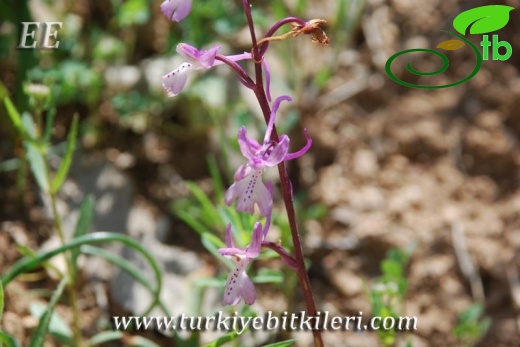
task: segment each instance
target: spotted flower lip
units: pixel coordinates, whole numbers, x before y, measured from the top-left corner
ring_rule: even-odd
[[[192,0],[165,0],[161,5],[161,9],[163,13],[168,19],[176,22],[180,22],[182,20],[187,17],[191,10],[192,6]]]
[[[223,62],[216,59],[218,50],[222,47],[218,45],[213,46],[206,50],[200,50],[186,43],[180,43],[177,47],[177,51],[186,61],[177,68],[162,77],[162,87],[167,92],[168,96],[172,97],[178,95],[184,88],[186,84],[188,76],[191,71],[211,68],[215,66],[223,64]],[[246,59],[251,59],[251,53],[237,54],[239,55],[223,56],[227,59],[234,62]]]
[[[263,238],[269,227],[270,221],[270,217],[266,222],[264,229],[259,221],[255,223],[253,232],[251,242],[244,250],[235,247],[232,238],[231,225],[229,224],[226,231],[226,244],[227,248],[222,248],[218,250],[219,253],[234,260],[236,264],[235,270],[231,272],[227,279],[223,301],[223,305],[235,305],[239,303],[242,298],[247,305],[253,304],[256,299],[256,290],[253,283],[246,272],[248,265],[260,254]]]
[[[248,161],[240,166],[235,173],[234,178],[235,182],[230,186],[225,195],[225,201],[227,205],[231,205],[236,199],[237,203],[236,211],[243,212],[254,213],[254,206],[257,205],[262,215],[267,215],[272,207],[272,196],[262,181],[261,177],[263,172],[266,167],[273,167],[285,160],[289,160],[297,158],[307,152],[313,142],[305,129],[304,132],[307,139],[306,145],[300,150],[294,153],[288,153],[290,138],[286,135],[279,136],[279,141],[275,142],[270,139],[277,111],[281,102],[291,100],[290,96],[280,96],[274,102],[270,118],[262,146],[255,140],[247,136],[247,131],[244,126],[239,130],[238,139],[239,146],[242,154]]]

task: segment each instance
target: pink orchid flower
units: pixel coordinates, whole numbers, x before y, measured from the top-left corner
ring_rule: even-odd
[[[225,201],[228,206],[237,201],[237,211],[243,212],[254,213],[254,205],[257,205],[262,215],[266,215],[272,210],[272,196],[262,181],[261,177],[263,172],[266,167],[272,167],[277,165],[284,160],[289,160],[297,158],[306,153],[313,143],[305,129],[304,132],[307,139],[306,145],[300,150],[294,153],[288,153],[290,138],[286,135],[280,136],[277,143],[270,140],[277,111],[281,102],[291,100],[290,96],[282,96],[277,98],[274,102],[270,118],[262,146],[255,140],[247,136],[247,132],[244,126],[239,130],[238,139],[241,152],[249,161],[241,165],[236,172],[234,176],[235,181],[227,191],[225,195]]]
[[[218,56],[217,51],[220,49],[221,45],[216,45],[206,50],[199,50],[189,44],[181,43],[177,46],[177,52],[187,60],[176,69],[167,74],[162,77],[162,87],[168,94],[171,97],[178,95],[184,88],[186,84],[188,76],[191,71],[203,69],[208,69],[215,66],[223,64],[223,62],[215,58]],[[234,62],[246,59],[251,59],[251,53],[237,54],[239,55],[223,56],[228,60]]]
[[[191,10],[192,6],[192,0],[165,0],[161,5],[161,9],[163,13],[168,19],[176,22],[180,22],[182,20],[187,17]]]
[[[262,226],[260,222],[255,223],[250,245],[244,250],[234,247],[232,238],[231,225],[229,224],[226,231],[226,244],[227,248],[222,248],[218,250],[219,253],[234,260],[236,264],[235,270],[228,276],[223,301],[223,305],[235,305],[239,303],[242,298],[247,305],[253,304],[256,299],[256,290],[253,283],[246,272],[248,266],[260,253],[263,239],[269,227],[269,219],[266,223],[266,227],[262,231]]]

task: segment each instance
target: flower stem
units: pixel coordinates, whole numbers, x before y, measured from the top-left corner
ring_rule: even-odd
[[[311,287],[310,280],[306,271],[301,241],[296,220],[296,216],[294,207],[291,183],[289,179],[284,160],[278,166],[281,185],[284,202],[286,209],[292,237],[295,257],[298,267],[297,273],[303,292],[303,294],[309,316],[316,317],[317,311]],[[255,72],[256,82],[253,90],[259,102],[266,124],[268,124],[270,119],[271,111],[266,95],[263,83],[262,63],[263,55],[257,42],[249,0],[243,0],[243,5],[251,35],[253,48],[252,53],[255,64]],[[312,330],[314,340],[315,347],[322,347],[324,346],[320,330]],[[273,129],[271,135],[271,139],[278,143],[279,139],[275,125],[273,125]]]

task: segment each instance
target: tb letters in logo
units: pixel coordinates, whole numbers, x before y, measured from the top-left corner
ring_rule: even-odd
[[[510,13],[514,8],[510,6],[500,5],[489,5],[474,8],[461,13],[453,20],[453,25],[457,33],[446,31],[442,31],[454,37],[453,39],[442,42],[437,45],[437,48],[450,51],[461,49],[467,45],[473,50],[476,60],[474,69],[469,75],[462,79],[455,82],[443,85],[424,85],[409,83],[397,77],[392,71],[391,66],[393,61],[400,56],[408,53],[417,52],[422,52],[436,55],[441,59],[443,63],[441,67],[435,71],[423,72],[414,69],[409,62],[406,68],[406,70],[415,75],[422,76],[430,76],[439,74],[445,71],[449,66],[449,60],[444,53],[435,50],[419,48],[401,51],[391,56],[386,63],[385,69],[389,77],[395,82],[408,87],[424,89],[437,89],[455,86],[466,82],[476,75],[480,69],[483,61],[491,59],[495,60],[504,61],[510,58],[512,54],[512,47],[510,43],[505,41],[500,41],[498,35],[487,35],[490,33],[498,30],[506,26],[510,18]],[[474,35],[483,35],[480,44],[482,48],[482,54],[479,48],[466,38],[467,34]]]

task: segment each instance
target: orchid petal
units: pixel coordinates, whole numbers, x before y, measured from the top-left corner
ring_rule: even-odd
[[[254,205],[257,204],[262,215],[267,215],[272,208],[272,198],[268,190],[263,183],[261,179],[262,170],[256,170],[241,180],[234,182],[225,194],[225,203],[230,206],[234,200],[237,200],[237,211],[242,212],[254,213]]]
[[[224,297],[223,302],[224,305],[235,305],[240,301],[242,292],[242,286],[240,282],[244,279],[243,274],[246,268],[250,261],[248,260],[237,259],[237,267],[228,277],[225,289]]]
[[[278,139],[281,140],[277,143],[269,154],[267,158],[264,159],[264,164],[270,167],[277,165],[284,160],[287,154],[289,146],[290,139],[287,135],[283,135]]]
[[[309,135],[306,129],[303,130],[306,137],[307,141],[304,147],[298,151],[293,153],[286,154],[284,160],[290,160],[295,159],[303,155],[304,154],[309,150],[312,145],[312,140]]]
[[[226,246],[229,248],[234,248],[233,239],[232,235],[231,224],[228,224],[226,230]]]
[[[270,140],[271,136],[272,130],[274,126],[276,116],[276,112],[278,111],[279,106],[282,101],[290,101],[293,99],[287,95],[283,95],[275,99],[272,109],[266,132],[264,139],[264,143],[265,143]]]
[[[234,180],[237,181],[244,179],[247,176],[251,173],[253,169],[249,164],[250,163],[244,163],[238,168],[234,175]]]
[[[177,53],[178,53],[187,60],[193,62],[197,62],[201,54],[199,50],[193,46],[190,45],[186,43],[179,43],[176,48]]]
[[[179,22],[183,19],[190,13],[192,5],[192,0],[165,0],[161,5],[161,9],[164,15],[169,19],[173,21]]]
[[[217,52],[221,47],[221,45],[217,45],[212,47],[205,51],[201,51],[201,53],[198,60],[201,65],[206,68],[209,68],[213,66],[215,61],[215,57],[217,53]]]
[[[237,256],[241,258],[244,256],[247,256],[246,251],[238,248],[232,247],[230,248],[221,248],[217,251],[222,255],[227,256]]]
[[[193,70],[193,65],[189,63],[183,63],[178,68],[167,74],[162,77],[162,86],[164,90],[168,93],[168,96],[172,97],[178,95],[184,88],[186,84],[187,80],[188,72]]]
[[[246,273],[245,272],[245,271],[241,273],[240,290],[242,296],[246,305],[252,305],[256,300],[256,290],[253,283]]]
[[[239,131],[238,137],[238,141],[239,145],[242,155],[248,159],[251,159],[255,157],[256,153],[261,146],[259,145],[257,141],[247,136],[247,131],[245,127],[241,127]]]
[[[234,62],[243,60],[252,59],[252,57],[251,53],[244,52],[244,53],[233,55],[226,56],[227,59]],[[223,63],[222,61],[221,63]]]
[[[256,222],[254,226],[254,228],[250,245],[247,247],[246,252],[246,256],[249,258],[255,258],[259,255],[261,248],[263,237],[262,226],[260,222]]]

